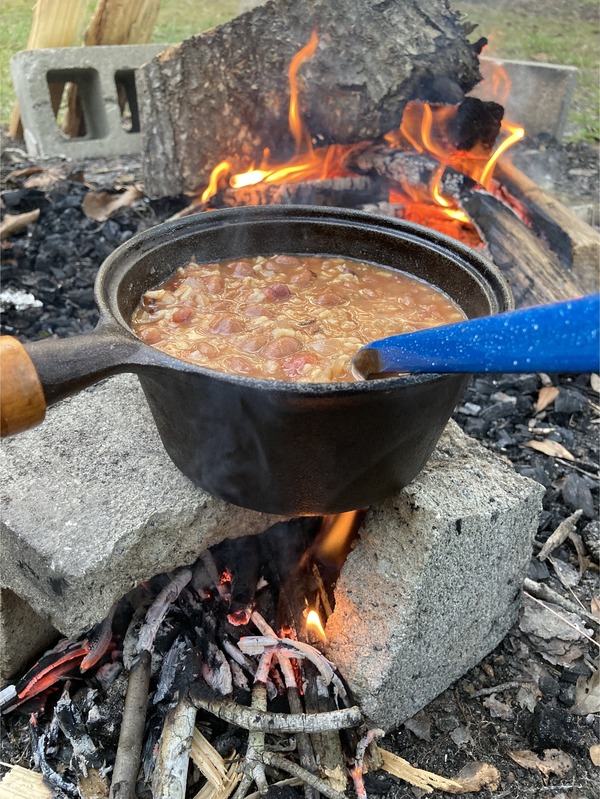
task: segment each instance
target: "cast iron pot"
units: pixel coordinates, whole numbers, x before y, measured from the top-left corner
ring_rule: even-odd
[[[128,324],[140,296],[190,260],[211,262],[229,258],[280,253],[344,255],[404,270],[441,288],[471,317],[495,314],[513,308],[510,290],[498,270],[483,257],[451,239],[419,226],[355,211],[317,207],[275,206],[214,211],[163,224],[137,235],[116,250],[100,267],[94,291],[101,315],[97,328],[89,335],[26,344],[26,349],[41,383],[41,414],[29,405],[31,418],[20,429],[42,420],[45,406],[112,374],[129,371],[138,375],[166,451],[179,469],[195,483],[219,498],[251,509],[290,516],[341,512],[375,504],[409,483],[424,466],[464,390],[468,375],[430,375],[395,377],[357,383],[299,384],[229,375],[190,364],[156,350],[134,336]],[[23,398],[3,403],[4,426],[9,434],[20,428],[8,418],[14,406],[22,410],[26,404]]]

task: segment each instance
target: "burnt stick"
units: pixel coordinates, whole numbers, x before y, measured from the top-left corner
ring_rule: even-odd
[[[151,658],[150,651],[143,651],[131,669],[126,697],[115,763],[113,771],[110,799],[134,799],[136,780],[140,765],[147,705],[149,697],[148,693],[151,668]]]

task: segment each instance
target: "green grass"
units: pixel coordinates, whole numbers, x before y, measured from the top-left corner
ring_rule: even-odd
[[[176,42],[228,20],[255,4],[258,0],[221,0],[217,3],[212,0],[163,0],[152,38],[152,42]],[[0,125],[7,126],[14,101],[14,92],[9,66],[10,58],[18,51],[26,47],[35,0],[0,0]],[[84,29],[90,20],[96,4],[95,0],[89,0],[89,13]]]
[[[477,23],[479,27],[470,40],[484,34],[491,40],[485,54],[503,58],[539,61],[576,66],[580,70],[568,123],[568,136],[572,139],[600,140],[600,92],[599,87],[600,23],[597,0],[572,0],[568,4],[558,0],[499,0],[493,5],[487,0],[456,0],[455,6],[469,22]],[[175,42],[221,23],[256,4],[255,0],[163,0],[157,23],[152,38],[152,42]],[[34,0],[0,0],[0,124],[7,125],[15,97],[8,65],[11,55],[26,46]],[[90,0],[90,15],[96,3]]]

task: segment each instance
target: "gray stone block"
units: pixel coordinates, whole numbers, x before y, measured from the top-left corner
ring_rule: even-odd
[[[500,66],[505,70],[510,81],[509,92],[507,98],[497,100],[504,106],[506,119],[525,128],[527,138],[542,134],[547,134],[560,142],[564,134],[568,113],[579,70],[575,67],[543,63],[493,59],[483,57],[479,60],[484,81],[477,86],[471,95],[489,98],[489,87],[492,83],[494,71]]]
[[[0,583],[15,592],[65,635],[75,635],[104,618],[114,601],[120,598],[136,584],[159,573],[193,562],[204,550],[221,540],[263,531],[281,517],[246,510],[218,500],[197,487],[174,466],[164,450],[137,379],[131,375],[119,375],[50,408],[43,425],[4,442],[0,450],[0,481],[2,485],[2,551]]]
[[[28,666],[29,662],[40,655],[44,649],[60,636],[49,622],[41,617],[23,600],[8,589],[0,589],[0,684],[5,682],[9,678]]]
[[[515,473],[511,465],[466,436],[451,422],[424,471],[406,489],[379,506],[370,509],[361,530],[359,542],[346,561],[337,584],[335,611],[327,622],[328,654],[345,678],[355,698],[374,725],[390,730],[412,716],[483,658],[502,640],[516,618],[522,587],[541,508],[542,486]]]
[[[88,157],[129,155],[141,152],[141,140],[134,74],[136,69],[166,48],[166,44],[151,44],[58,48],[50,48],[18,52],[11,60],[11,70],[23,125],[26,148],[30,155],[45,157],[83,158]],[[49,83],[73,82],[79,85],[87,133],[81,137],[68,137],[59,128],[51,102]],[[123,128],[117,82],[126,94],[132,113],[132,128],[129,132]]]

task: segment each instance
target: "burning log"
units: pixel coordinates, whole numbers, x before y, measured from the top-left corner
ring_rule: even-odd
[[[366,202],[376,202],[388,198],[388,183],[381,179],[377,181],[367,176],[357,176],[315,181],[304,181],[300,183],[269,184],[263,183],[236,189],[229,187],[223,190],[211,199],[210,206],[215,208],[254,205],[289,204],[302,204],[335,207],[354,208]]]
[[[190,703],[186,697],[182,697],[168,713],[162,730],[152,786],[152,795],[154,799],[185,799],[189,758],[195,726],[196,708]]]
[[[419,202],[433,195],[432,187],[437,183],[438,195],[452,199],[458,209],[464,212],[487,246],[493,261],[503,272],[510,284],[518,307],[543,303],[550,303],[578,296],[584,293],[584,287],[573,272],[562,264],[558,257],[519,217],[503,200],[480,188],[475,181],[461,173],[445,167],[428,155],[401,150],[390,150],[378,145],[365,150],[355,159],[356,167],[367,172],[373,171],[388,178],[401,195]],[[401,211],[396,215],[404,216]],[[413,217],[412,221],[420,221]]]
[[[297,107],[312,138],[324,143],[347,143],[377,138],[398,126],[406,103],[415,98],[437,102],[456,103],[481,80],[476,49],[468,43],[462,28],[446,0],[436,0],[424,6],[416,0],[381,2],[354,0],[342,4],[319,0],[274,0],[251,10],[230,22],[171,47],[136,73],[143,143],[146,192],[153,197],[196,191],[207,183],[213,166],[234,153],[242,169],[260,161],[265,149],[286,160],[294,150],[294,133],[288,129],[289,71],[293,59],[317,32],[299,70]],[[381,35],[393,29],[393,36]]]

